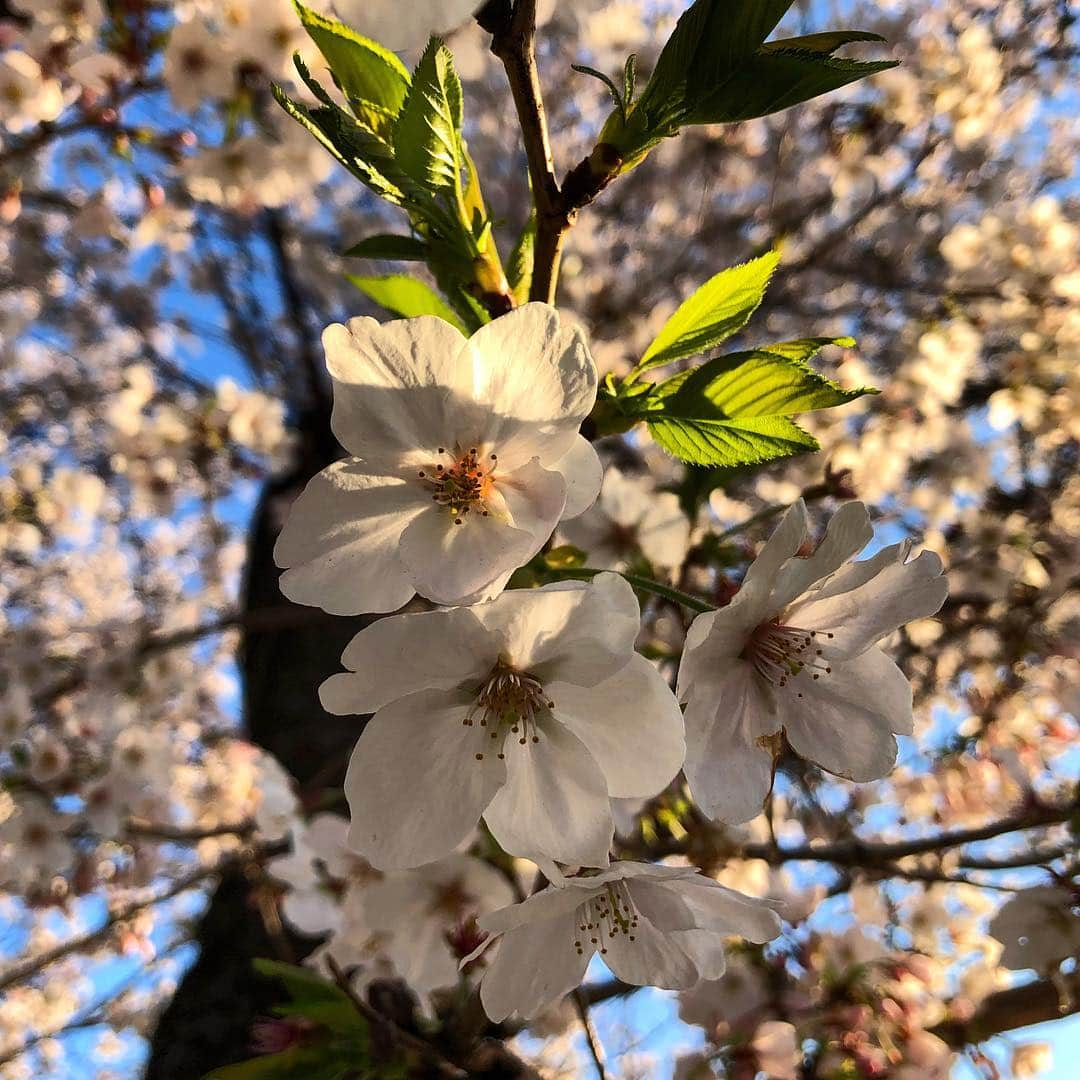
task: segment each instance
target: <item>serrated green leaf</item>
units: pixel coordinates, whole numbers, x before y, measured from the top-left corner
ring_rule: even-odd
[[[463,101],[461,84],[455,72],[451,52],[438,38],[432,38],[413,76],[413,81],[395,125],[394,146],[396,159],[401,169],[416,182],[437,189],[459,186],[463,160],[461,134],[463,119]]]
[[[527,302],[530,293],[533,274],[535,241],[536,237],[536,218],[533,212],[520,233],[510,254],[506,270],[508,282],[515,300],[519,305]]]
[[[288,114],[310,132],[338,162],[385,200],[400,206],[406,199],[400,181],[407,179],[399,175],[392,154],[384,142],[371,132],[366,130],[337,106],[321,106],[312,108],[292,100],[280,86],[272,83],[271,88],[274,98]]]
[[[677,392],[668,398],[664,410],[683,415],[699,412],[702,402],[708,402],[719,415],[738,418],[796,414],[842,405],[878,391],[864,387],[847,390],[815,371],[805,363],[768,350],[756,350],[725,355],[706,362],[681,381]]]
[[[732,76],[718,86],[690,88],[693,104],[682,120],[687,124],[730,123],[745,121],[783,110],[872,75],[897,66],[897,61],[864,62],[837,58],[810,51],[797,51],[786,49],[759,53],[746,59]]]
[[[377,235],[363,239],[342,254],[346,257],[353,257],[405,261],[426,261],[430,250],[424,242],[414,237],[398,235]]]
[[[769,281],[779,261],[779,252],[775,251],[717,274],[697,290],[677,309],[648,348],[634,371],[639,372],[690,356],[702,353],[720,343],[743,327],[760,304]]]
[[[367,277],[348,274],[345,276],[372,300],[389,311],[403,318],[410,318],[425,315],[434,315],[453,325],[463,333],[468,333],[461,320],[451,307],[426,283],[406,275],[391,275],[376,277]]]
[[[370,103],[394,115],[399,112],[408,92],[410,80],[408,72],[396,54],[353,30],[339,21],[312,10],[295,0],[294,4],[303,25],[326,60],[339,86],[348,98]]]
[[[824,347],[832,345],[844,348],[853,348],[856,344],[855,339],[846,336],[833,338],[823,337],[800,339],[760,346],[757,351],[763,351],[782,356],[790,360],[805,363],[814,358]]]
[[[864,388],[847,390],[811,369],[797,354],[811,355],[832,339],[809,339],[779,345],[788,353],[760,350],[718,357],[689,372],[680,373],[660,386],[642,403],[640,415],[659,444],[680,459],[696,464],[727,467],[764,462],[819,448],[815,439],[790,419],[795,414],[843,405],[875,390]]]
[[[880,35],[866,31],[843,29],[766,42],[761,47],[762,52],[793,50],[828,54],[845,45],[857,42],[867,42],[882,43],[887,40]]]
[[[663,415],[649,422],[649,430],[655,440],[664,450],[683,461],[698,465],[731,466],[762,463],[820,448],[817,440],[786,417],[751,417],[741,421],[723,421],[700,418],[687,418]]]

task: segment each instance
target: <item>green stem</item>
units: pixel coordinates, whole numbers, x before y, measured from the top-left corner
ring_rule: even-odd
[[[624,572],[618,572],[633,588],[665,598],[699,613],[715,612],[716,607],[697,597],[642,576]],[[595,575],[609,571],[597,568],[575,568],[573,569],[558,569],[556,572],[564,577],[575,580],[591,580]]]

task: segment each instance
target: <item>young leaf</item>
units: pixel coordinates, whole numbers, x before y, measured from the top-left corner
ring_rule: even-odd
[[[848,337],[829,338],[825,337],[799,339],[762,346],[757,350],[771,353],[782,356],[793,361],[805,363],[816,356],[824,347],[832,345],[844,348],[851,348],[855,346],[855,339]]]
[[[394,148],[397,161],[402,170],[416,182],[434,189],[457,187],[460,183],[463,153],[461,134],[463,119],[462,87],[453,67],[452,54],[438,38],[432,38],[413,76],[413,82],[397,120],[394,131]]]
[[[762,300],[766,288],[779,260],[779,252],[774,251],[756,259],[721,272],[704,284],[678,308],[646,351],[635,371],[639,372],[706,351],[740,330],[747,322]]]
[[[884,43],[886,39],[875,33],[864,31],[844,29],[813,34],[767,42],[761,46],[761,52],[767,52],[791,50],[830,54],[844,45],[856,42],[865,42]]]
[[[351,247],[342,254],[346,257],[358,257],[404,261],[424,261],[428,258],[429,250],[428,246],[417,238],[397,235],[378,235],[366,238]]]
[[[423,282],[405,275],[391,275],[379,277],[365,277],[351,274],[345,276],[372,300],[389,311],[403,318],[409,318],[425,315],[434,315],[456,327],[463,333],[467,332],[462,322],[454,311],[436,292]]]
[[[710,85],[702,83],[692,90],[693,105],[682,119],[684,123],[695,124],[740,122],[777,112],[896,66],[896,61],[864,62],[837,58],[810,51],[799,52],[775,49],[761,52],[746,59],[733,74],[719,84]]]
[[[689,373],[676,375],[642,403],[642,414],[657,442],[675,456],[695,464],[721,466],[755,464],[818,448],[816,440],[791,420],[791,415],[841,405],[876,391],[867,387],[847,391],[800,361],[770,351],[758,350],[715,358]],[[783,343],[780,348],[802,345],[791,352],[811,352],[816,346],[809,343]]]
[[[669,416],[665,414],[649,422],[649,430],[656,442],[671,455],[691,464],[729,467],[750,464],[759,464],[820,448],[817,440],[786,417],[765,416],[725,421],[706,418]]]
[[[302,23],[329,65],[336,81],[348,98],[371,103],[395,115],[399,112],[409,89],[409,74],[397,55],[338,21],[310,9],[294,0],[295,7]]]
[[[339,988],[310,969],[264,958],[256,958],[251,962],[256,972],[266,978],[276,978],[281,980],[293,1001],[297,1003],[328,1002],[338,1002],[345,997]]]
[[[530,216],[518,237],[509,257],[507,268],[507,278],[516,302],[523,305],[528,299],[532,283],[536,229],[536,219],[534,211]]]

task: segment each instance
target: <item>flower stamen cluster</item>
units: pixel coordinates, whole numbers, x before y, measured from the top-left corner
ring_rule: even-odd
[[[601,955],[606,955],[609,950],[605,941],[605,930],[609,941],[622,933],[632,943],[636,941],[636,936],[633,932],[638,926],[638,915],[625,881],[620,881],[606,883],[605,891],[592,898],[580,909],[582,921],[578,925],[578,930],[584,935],[588,935],[588,944],[595,946]],[[575,935],[574,946],[578,957],[585,955],[585,943]]]
[[[433,492],[432,499],[441,507],[448,509],[456,525],[464,525],[464,518],[472,509],[478,509],[483,517],[491,516],[485,504],[494,486],[494,476],[498,459],[495,453],[490,454],[486,463],[481,464],[479,448],[472,448],[463,453],[453,454],[445,448],[440,447],[437,454],[447,456],[451,462],[449,466],[439,463],[418,472],[418,478],[424,481]]]
[[[791,679],[807,670],[813,680],[832,673],[832,667],[823,659],[824,651],[816,646],[819,631],[784,625],[779,619],[771,619],[761,623],[751,634],[740,658],[749,662],[760,677],[774,686],[785,687]],[[820,635],[827,640],[834,638],[833,632],[824,632]]]
[[[518,735],[518,743],[523,746],[529,742],[540,743],[538,719],[553,709],[555,703],[547,697],[539,680],[528,672],[520,672],[501,660],[478,690],[475,705],[471,708],[462,722],[464,726],[471,727],[478,721],[481,728],[489,729],[488,734],[491,740],[504,740],[507,733]],[[485,754],[480,750],[474,755],[477,761],[484,761]],[[501,761],[506,756],[501,748],[496,755]],[[497,742],[502,748],[505,742]]]

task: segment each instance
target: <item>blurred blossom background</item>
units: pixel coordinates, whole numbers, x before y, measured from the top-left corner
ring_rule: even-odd
[[[1076,8],[1061,0],[804,0],[781,23],[793,35],[853,24],[883,34],[900,67],[789,111],[738,125],[688,128],[584,210],[568,241],[559,306],[588,330],[600,372],[626,373],[682,298],[719,270],[780,244],[783,263],[746,340],[852,336],[858,346],[824,353],[823,370],[846,386],[877,385],[882,394],[804,418],[824,449],[756,471],[688,470],[637,433],[597,444],[610,469],[600,505],[563,537],[617,566],[638,558],[690,591],[725,601],[781,507],[804,495],[817,522],[843,499],[861,498],[874,511],[876,547],[910,537],[945,559],[952,593],[941,613],[898,634],[891,649],[915,684],[916,728],[888,779],[855,787],[793,759],[782,762],[771,815],[737,828],[706,827],[678,791],[619,811],[627,849],[691,860],[730,887],[784,899],[785,930],[778,942],[733,953],[727,978],[681,995],[615,987],[601,966],[589,974],[596,1025],[617,1077],[1074,1077],[1080,1051],[1078,870],[1080,627],[1080,251]],[[269,96],[271,80],[294,84],[293,51],[326,73],[287,0],[3,0],[0,20],[0,1078],[194,1077],[295,1037],[271,1012],[278,990],[251,968],[253,956],[298,961],[318,947],[375,956],[392,985],[403,964],[354,924],[352,904],[368,883],[340,846],[341,782],[358,721],[322,713],[315,693],[362,622],[289,605],[279,594],[270,550],[289,506],[308,478],[335,458],[319,334],[328,322],[379,311],[345,276],[419,271],[340,255],[365,235],[402,230],[402,217],[363,191]],[[648,72],[683,6],[670,0],[542,3],[539,57],[560,175],[589,152],[610,105],[604,86],[569,65],[617,74],[630,52]],[[476,24],[449,38],[466,91],[466,128],[506,253],[529,212],[528,179],[503,73]],[[513,1052],[547,1077],[588,1075],[591,1060],[569,1005],[512,1037]],[[670,606],[647,604],[639,648],[672,673],[687,626]],[[283,836],[313,819],[308,847],[290,862]]]

